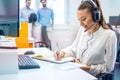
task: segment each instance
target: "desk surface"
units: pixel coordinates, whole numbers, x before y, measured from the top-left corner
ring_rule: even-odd
[[[95,77],[80,69],[79,68],[68,70],[67,71],[55,69],[48,66],[47,65],[48,62],[38,60],[34,60],[36,61],[40,64],[40,68],[38,69],[30,69],[20,70],[19,69],[18,74],[14,74],[0,75],[0,80],[97,80],[97,78],[95,78]],[[19,54],[21,54],[25,52],[25,51],[32,50],[36,53],[45,53],[47,52],[52,53],[52,52],[45,48],[25,48],[27,49],[23,48],[25,49],[20,49],[18,50]]]

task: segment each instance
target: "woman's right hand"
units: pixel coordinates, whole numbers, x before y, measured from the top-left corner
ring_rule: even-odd
[[[63,58],[65,54],[63,51],[59,51],[58,50],[54,51],[54,56],[56,60],[61,60],[61,58]]]

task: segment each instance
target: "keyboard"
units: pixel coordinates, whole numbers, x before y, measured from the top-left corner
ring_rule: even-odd
[[[26,55],[18,55],[18,61],[19,69],[29,69],[40,68],[39,64],[35,62],[32,58]]]

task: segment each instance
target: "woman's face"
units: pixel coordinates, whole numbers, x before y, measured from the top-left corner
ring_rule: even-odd
[[[82,10],[78,10],[77,12],[77,16],[81,26],[85,29],[88,29],[89,28],[92,23],[93,25],[94,20],[93,22],[92,16],[90,12],[88,12],[88,9],[84,9]]]

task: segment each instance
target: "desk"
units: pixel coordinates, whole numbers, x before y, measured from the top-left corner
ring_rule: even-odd
[[[34,60],[36,61],[40,64],[40,68],[38,69],[34,69],[20,70],[19,69],[18,74],[14,74],[0,75],[0,80],[96,80],[98,79],[93,76],[82,70],[78,68],[70,70],[64,71],[55,69],[47,66],[47,64],[44,64],[48,62],[38,60]],[[52,53],[51,51],[45,48],[25,48],[27,49],[23,48],[25,49],[18,49],[19,54],[21,54],[26,51],[28,50],[32,50],[36,53],[45,53],[47,52]]]

